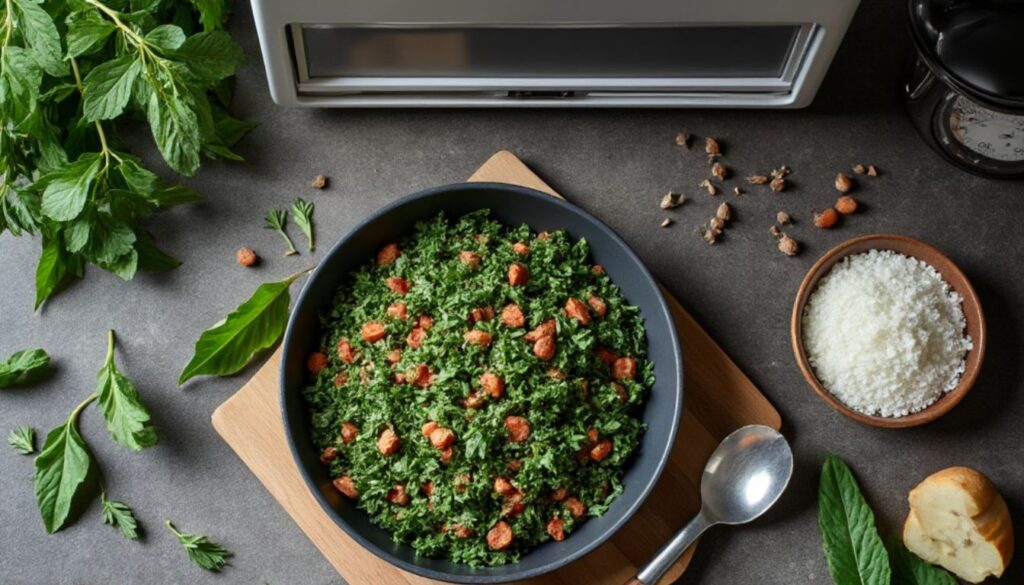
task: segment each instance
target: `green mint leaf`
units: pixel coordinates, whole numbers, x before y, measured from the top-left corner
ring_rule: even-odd
[[[195,345],[194,355],[182,372],[178,380],[179,385],[198,375],[215,375],[222,376],[236,373],[247,365],[256,354],[274,345],[282,336],[288,320],[290,299],[289,286],[300,275],[295,275],[284,280],[260,285],[251,297],[241,304],[224,319],[202,333]]]
[[[44,237],[42,252],[36,269],[36,299],[34,305],[34,310],[38,309],[41,304],[55,292],[64,279],[67,273],[67,266],[59,240],[51,238]]]
[[[199,13],[202,26],[207,31],[217,30],[222,28],[225,17],[226,9],[224,0],[189,0]]]
[[[131,92],[136,79],[142,70],[142,62],[134,55],[124,55],[113,60],[105,62],[92,69],[84,80],[83,113],[88,121],[113,119],[122,114],[131,97]]]
[[[130,225],[106,212],[100,212],[95,215],[95,222],[92,233],[93,244],[90,248],[89,253],[90,259],[99,264],[115,264],[123,257],[131,253],[136,239],[135,233]]]
[[[246,134],[258,125],[254,122],[247,121],[238,119],[231,116],[220,107],[214,107],[212,111],[213,115],[216,135],[220,142],[227,147],[232,147],[238,143]]]
[[[874,514],[864,498],[849,468],[836,455],[828,454],[823,465],[819,487],[819,526],[821,530],[824,552],[835,585],[889,585],[891,578],[888,555],[875,527]]]
[[[105,270],[114,274],[123,280],[128,281],[132,279],[138,270],[138,253],[133,249],[126,254],[117,258],[111,262],[96,262],[97,265]]]
[[[73,253],[77,253],[84,249],[89,243],[95,221],[94,216],[90,213],[84,213],[68,225],[64,232],[66,251]]]
[[[0,198],[0,207],[2,207],[2,218],[13,235],[19,236],[23,233],[35,234],[39,227],[41,216],[40,199],[32,193],[11,187],[3,198]]]
[[[270,209],[264,217],[265,221],[264,228],[273,230],[280,234],[285,241],[288,247],[284,253],[285,256],[295,255],[299,253],[295,247],[293,242],[286,232],[285,227],[288,213],[286,209]]]
[[[164,524],[172,531],[186,551],[190,560],[205,570],[217,572],[227,564],[227,558],[232,557],[232,553],[219,544],[209,540],[206,536],[186,534],[178,531],[169,519]]]
[[[68,17],[68,27],[66,39],[68,47],[67,52],[69,57],[76,57],[93,53],[101,49],[116,28],[112,22],[103,18],[95,11],[75,12]]]
[[[164,272],[175,268],[181,265],[181,261],[173,257],[156,247],[150,235],[144,232],[136,232],[135,250],[138,256],[138,269],[147,272]]]
[[[65,422],[48,433],[43,448],[35,460],[35,473],[34,480],[37,505],[48,533],[54,533],[64,526],[70,513],[76,495],[85,483],[92,461],[92,457],[77,428],[77,419],[80,412],[93,398],[89,398],[73,411]]]
[[[64,62],[59,33],[50,15],[34,0],[12,0],[20,13],[18,20],[26,46],[31,50],[31,55],[46,72],[55,77],[61,77],[68,74],[68,68]]]
[[[144,36],[146,43],[168,52],[175,50],[182,46],[186,39],[185,33],[179,26],[171,24],[163,24],[155,28]]]
[[[147,118],[156,144],[166,162],[179,173],[190,177],[199,166],[199,155],[201,144],[198,118],[180,92],[176,98],[167,93],[169,88],[165,87],[158,91],[153,91],[150,95],[147,107]]]
[[[0,389],[33,381],[47,369],[50,359],[47,353],[42,349],[29,349],[16,352],[5,360],[0,362]]]
[[[138,532],[138,522],[131,508],[122,502],[114,500],[108,500],[105,494],[101,494],[102,508],[102,518],[104,523],[112,526],[118,530],[124,537],[130,540],[137,540],[139,535]]]
[[[9,45],[0,48],[0,82],[3,86],[4,102],[10,101],[10,113],[12,120],[15,124],[20,124],[36,111],[43,72],[39,65],[24,48]]]
[[[155,188],[158,178],[156,174],[143,167],[139,161],[127,155],[122,155],[122,162],[117,165],[116,169],[130,189],[136,193],[148,196],[152,194]]]
[[[157,187],[151,195],[152,200],[156,203],[159,208],[163,209],[183,204],[192,203],[201,200],[201,196],[194,190],[183,185],[163,182],[158,182]]]
[[[898,535],[895,535],[888,540],[888,546],[892,570],[892,585],[958,585],[958,581],[948,572],[944,569],[930,564],[907,549]]]
[[[96,394],[98,399],[98,405],[104,417],[109,431],[116,442],[131,449],[138,451],[155,445],[158,439],[156,431],[152,424],[149,412],[141,402],[137,391],[132,382],[117,369],[114,359],[114,331],[108,331],[108,351],[105,363],[98,373]]]
[[[308,240],[308,250],[311,252],[315,250],[315,246],[313,230],[312,218],[315,208],[313,203],[298,198],[293,202],[292,211],[295,222],[306,236]]]
[[[101,158],[100,153],[85,153],[74,162],[59,170],[49,173],[39,180],[47,185],[42,195],[41,209],[44,215],[56,221],[70,221],[81,213],[88,199],[92,184],[100,170]]]
[[[245,63],[245,56],[240,46],[225,31],[209,31],[196,34],[188,38],[173,54],[174,58],[185,65],[193,78],[207,86],[211,87],[221,80],[233,74],[237,68]]]
[[[35,430],[30,427],[19,427],[11,430],[8,439],[8,443],[19,453],[23,455],[28,455],[35,452]]]

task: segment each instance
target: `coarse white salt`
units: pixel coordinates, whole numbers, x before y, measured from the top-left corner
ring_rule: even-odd
[[[973,348],[973,342],[964,332],[966,323],[961,306],[962,299],[929,264],[891,251],[872,250],[865,253],[848,256],[838,263],[821,279],[806,304],[803,319],[803,339],[806,355],[818,379],[825,388],[847,406],[862,413],[887,417],[900,417],[924,409],[956,386],[965,368],[965,354]]]

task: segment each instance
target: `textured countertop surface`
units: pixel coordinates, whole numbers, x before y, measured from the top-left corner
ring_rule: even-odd
[[[160,430],[160,444],[142,454],[113,445],[95,411],[85,411],[81,428],[102,469],[108,492],[134,507],[146,531],[141,543],[127,542],[100,521],[98,501],[58,535],[46,535],[34,503],[31,459],[0,447],[0,580],[4,585],[102,583],[339,584],[339,576],[213,430],[209,415],[256,371],[256,364],[233,378],[196,380],[179,389],[174,383],[199,333],[244,299],[261,282],[286,276],[313,263],[317,257],[282,258],[279,236],[261,228],[264,210],[301,196],[315,200],[320,251],[364,216],[393,199],[422,188],[462,180],[499,148],[513,150],[557,189],[616,229],[777,407],[798,460],[793,484],[774,511],[748,527],[715,529],[706,537],[682,583],[703,585],[829,583],[815,517],[817,476],[825,452],[837,452],[853,467],[886,535],[899,528],[907,511],[906,492],[928,474],[949,465],[972,465],[991,475],[1006,497],[1018,528],[1024,530],[1024,400],[1020,358],[1024,328],[1024,245],[1020,241],[1024,184],[987,181],[959,172],[932,154],[910,126],[897,93],[907,52],[900,2],[867,0],[859,12],[813,106],[801,111],[662,110],[658,111],[343,111],[283,109],[270,102],[249,6],[239,1],[230,28],[252,59],[239,76],[235,112],[261,123],[238,147],[247,164],[205,163],[191,183],[206,200],[154,216],[149,224],[158,243],[185,263],[163,275],[141,275],[128,284],[96,268],[38,313],[31,312],[39,240],[0,235],[0,354],[41,345],[54,356],[56,372],[45,384],[0,395],[0,434],[20,425],[34,425],[41,437],[92,391],[105,351],[105,330],[113,327],[120,337],[119,364],[138,386]],[[829,246],[871,232],[892,232],[921,238],[943,249],[966,272],[981,296],[990,329],[988,354],[978,383],[962,404],[936,423],[909,431],[864,427],[837,414],[811,393],[791,357],[788,334],[790,306],[804,272]],[[739,177],[784,164],[792,166],[791,189],[779,195],[753,189],[741,196],[728,195],[736,218],[722,243],[709,247],[696,234],[697,225],[709,218],[718,202],[696,188],[707,172],[702,151],[673,146],[677,131],[719,138],[726,163]],[[833,175],[857,162],[877,164],[881,177],[858,179],[855,193],[865,209],[831,232],[811,227],[810,211],[833,204]],[[210,535],[237,554],[222,575],[208,574],[191,565],[162,523],[167,517],[186,530]],[[805,248],[795,259],[780,255],[767,231],[778,209],[798,219],[790,232]],[[253,246],[266,260],[254,271],[236,266],[233,252],[241,245]],[[670,214],[657,207],[668,189],[684,190],[692,201]],[[331,177],[330,189],[315,193],[307,184],[319,172]],[[1024,557],[1001,582],[1024,582]],[[151,161],[154,152],[142,138],[138,150]],[[665,230],[657,226],[667,214],[678,222]]]

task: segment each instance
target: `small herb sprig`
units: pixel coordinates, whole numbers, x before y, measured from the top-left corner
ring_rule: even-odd
[[[273,230],[280,234],[289,248],[284,252],[284,256],[288,256],[295,255],[299,253],[295,247],[293,242],[286,232],[286,227],[288,212],[286,209],[270,209],[266,215],[264,228]]]
[[[308,239],[308,251],[313,252],[315,249],[312,218],[315,210],[314,204],[306,201],[301,198],[297,198],[292,205],[292,212],[295,222]]]
[[[190,560],[205,570],[216,572],[225,566],[229,557],[234,555],[218,543],[211,541],[205,536],[188,534],[178,531],[170,520],[165,520],[165,525],[176,537],[185,550]]]
[[[35,430],[30,427],[19,427],[11,430],[8,439],[8,443],[19,453],[23,455],[29,455],[35,453]]]
[[[26,384],[35,380],[45,373],[50,361],[49,355],[43,349],[29,349],[16,352],[4,361],[0,361],[0,389],[8,388],[13,386]]]
[[[943,569],[929,564],[906,549],[897,535],[889,541],[888,552],[876,529],[873,512],[863,496],[852,472],[840,458],[833,454],[828,454],[823,465],[819,487],[819,523],[825,555],[833,581],[838,585],[887,585],[894,583],[901,585],[955,585],[955,579]]]
[[[105,493],[101,493],[102,513],[102,518],[104,523],[112,526],[116,529],[126,538],[130,540],[137,540],[139,536],[138,529],[138,522],[132,509],[122,502],[114,500],[107,499]]]
[[[141,402],[135,386],[117,369],[114,359],[114,331],[108,331],[107,359],[97,375],[97,390],[75,407],[65,421],[47,434],[43,448],[35,460],[35,489],[37,504],[47,532],[53,533],[65,526],[77,497],[84,487],[95,461],[78,429],[79,415],[92,403],[96,401],[111,435],[117,443],[137,451],[152,446],[157,443],[157,434],[152,424],[149,412]]]

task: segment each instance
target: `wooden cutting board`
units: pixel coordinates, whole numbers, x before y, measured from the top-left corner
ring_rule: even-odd
[[[584,558],[552,574],[525,582],[530,585],[620,585],[635,574],[636,567],[648,559],[663,542],[699,510],[699,483],[704,464],[719,441],[731,431],[743,425],[757,423],[779,429],[782,423],[776,410],[745,375],[669,293],[664,291],[675,318],[684,357],[686,405],[672,456],[658,484],[636,515],[610,540]],[[338,528],[308,491],[292,459],[285,437],[278,402],[278,373],[281,355],[279,349],[244,387],[221,405],[212,416],[213,426],[291,516],[348,583],[355,585],[428,585],[436,582],[399,570],[365,550]],[[509,183],[529,187],[561,197],[511,152],[499,151],[468,180]],[[671,584],[683,573],[693,553],[695,544],[661,581]]]

